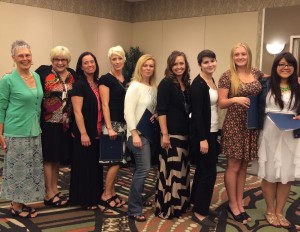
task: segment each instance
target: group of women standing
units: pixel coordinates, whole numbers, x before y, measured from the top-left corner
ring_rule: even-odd
[[[243,205],[243,195],[248,162],[259,159],[259,169],[258,176],[262,178],[262,188],[267,204],[266,219],[272,226],[290,228],[291,224],[283,215],[283,210],[290,188],[290,182],[300,177],[300,157],[296,152],[300,147],[300,140],[293,137],[293,132],[280,131],[270,121],[264,112],[280,112],[296,114],[295,119],[300,119],[300,87],[298,80],[296,59],[289,52],[281,53],[274,60],[271,76],[267,77],[260,71],[252,67],[251,51],[246,44],[240,43],[233,47],[230,56],[230,69],[222,74],[217,87],[213,78],[217,63],[215,52],[206,49],[199,53],[197,59],[200,72],[190,84],[190,70],[186,55],[179,51],[173,51],[168,58],[165,76],[157,87],[156,82],[156,59],[147,53],[138,60],[130,83],[126,83],[122,70],[126,59],[124,51],[120,46],[112,47],[107,54],[112,67],[108,73],[99,78],[99,66],[96,58],[91,52],[84,52],[79,56],[75,72],[67,67],[72,57],[67,47],[59,46],[52,49],[50,54],[51,66],[42,66],[36,71],[40,76],[30,71],[32,57],[29,45],[23,41],[16,41],[12,46],[12,57],[18,68],[11,73],[4,76],[0,81],[0,142],[6,153],[5,157],[2,190],[2,196],[12,201],[11,212],[14,216],[27,217],[36,217],[36,210],[24,204],[43,199],[46,206],[61,207],[69,203],[82,206],[90,210],[98,209],[100,204],[112,208],[120,208],[126,203],[115,191],[115,180],[121,165],[126,162],[125,157],[118,161],[99,161],[99,141],[103,133],[113,140],[119,135],[124,136],[127,129],[127,146],[132,151],[135,161],[135,166],[128,201],[128,216],[139,222],[147,220],[142,211],[144,203],[142,196],[144,183],[151,164],[150,139],[141,131],[137,127],[146,110],[150,111],[149,121],[153,123],[158,120],[161,133],[161,143],[155,201],[155,215],[165,219],[182,216],[193,203],[193,221],[213,228],[217,224],[208,217],[216,176],[218,121],[218,107],[228,109],[224,122],[221,139],[221,153],[227,156],[227,167],[224,178],[229,202],[227,209],[235,220],[244,224],[251,220]],[[70,199],[58,191],[57,186],[59,164],[65,162],[69,156],[72,151],[71,168]],[[259,96],[259,128],[247,129],[247,110],[250,104],[249,96]],[[190,158],[195,161],[196,167],[192,188],[190,192]],[[104,186],[103,186],[103,165],[108,165]],[[44,168],[46,193],[44,189],[43,167]],[[259,143],[259,129],[263,129]]]

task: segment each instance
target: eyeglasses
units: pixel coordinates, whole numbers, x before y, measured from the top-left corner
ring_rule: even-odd
[[[282,69],[288,67],[286,68],[291,68],[294,66],[291,64],[280,63],[279,62],[278,67]]]
[[[53,58],[53,62],[58,62],[56,63],[60,62],[64,63],[68,61],[69,60],[65,59]]]

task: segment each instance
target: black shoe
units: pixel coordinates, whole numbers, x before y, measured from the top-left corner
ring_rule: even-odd
[[[209,210],[208,214],[211,216],[220,218],[219,217],[221,216],[221,212],[209,209]]]
[[[249,222],[253,219],[249,216],[251,215],[249,215],[245,212],[243,212],[241,213],[245,220],[247,220]]]
[[[203,226],[212,227],[216,227],[216,223],[212,221],[207,217],[205,217],[205,218],[201,220],[195,216],[194,212],[192,215],[192,220],[197,223]]]
[[[227,210],[232,216],[235,221],[245,224],[248,222],[246,222],[247,220],[243,217],[242,213],[241,213],[237,215],[234,214],[230,208],[229,204],[227,207]]]

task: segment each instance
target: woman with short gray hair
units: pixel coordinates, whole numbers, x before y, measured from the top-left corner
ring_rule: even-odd
[[[32,208],[24,204],[42,200],[44,196],[44,180],[41,141],[41,130],[39,121],[41,109],[40,105],[43,97],[43,92],[39,75],[29,70],[32,64],[32,56],[29,44],[22,40],[18,40],[13,43],[11,48],[12,58],[16,65],[16,69],[9,74],[4,75],[0,80],[0,144],[5,153],[2,183],[1,196],[2,197],[12,201],[10,210],[12,215],[23,218],[33,218],[37,216],[37,212]]]

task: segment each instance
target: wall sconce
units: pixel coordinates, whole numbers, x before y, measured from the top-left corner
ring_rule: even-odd
[[[278,53],[282,52],[285,46],[285,44],[283,43],[273,42],[275,43],[270,43],[266,44],[266,49],[268,52],[269,53],[273,55],[280,54]]]

